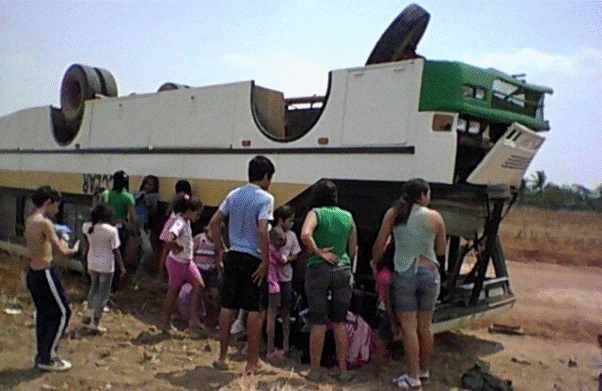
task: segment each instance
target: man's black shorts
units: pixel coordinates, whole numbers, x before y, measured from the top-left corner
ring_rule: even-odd
[[[257,312],[266,308],[267,300],[267,284],[264,279],[259,286],[252,281],[252,275],[257,269],[261,263],[261,259],[246,253],[234,251],[229,251],[224,262],[224,270],[220,293],[221,299],[221,307],[229,309],[242,309],[253,312]]]

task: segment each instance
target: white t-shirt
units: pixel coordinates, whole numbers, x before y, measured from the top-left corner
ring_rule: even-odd
[[[92,234],[87,234],[92,224],[90,221],[83,224],[82,229],[88,240],[89,246],[87,259],[88,265],[88,270],[103,273],[110,273],[115,271],[115,259],[113,251],[119,247],[120,243],[117,228],[109,224],[105,223],[95,224]]]
[[[300,253],[301,249],[297,237],[293,231],[290,230],[285,232],[286,238],[286,242],[284,246],[280,248],[280,252],[284,257],[288,257],[292,255],[296,255]],[[279,281],[286,282],[292,281],[293,271],[291,263],[290,262],[283,265],[278,268],[278,277]]]
[[[174,221],[168,232],[176,236],[176,242],[184,249],[175,255],[171,250],[169,256],[178,262],[187,263],[193,261],[193,239],[191,227],[189,221],[185,219],[180,215],[176,214]]]

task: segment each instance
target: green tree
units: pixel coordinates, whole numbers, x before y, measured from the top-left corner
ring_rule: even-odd
[[[546,180],[547,180],[544,170],[540,170],[535,172],[530,176],[529,182],[531,190],[540,192],[541,194],[546,184]]]

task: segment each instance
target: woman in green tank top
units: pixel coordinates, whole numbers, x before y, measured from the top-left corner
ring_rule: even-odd
[[[355,257],[357,250],[357,239],[356,228],[351,213],[338,207],[336,187],[332,181],[321,180],[314,187],[312,195],[311,208],[306,217],[301,232],[301,239],[310,253],[307,263],[307,269],[305,281],[305,288],[309,309],[309,321],[311,325],[310,338],[310,371],[308,377],[309,381],[318,381],[321,376],[319,371],[327,323],[333,322],[338,365],[340,370],[339,379],[343,382],[351,380],[352,376],[347,370],[348,338],[345,328],[345,321],[351,298],[351,262]]]

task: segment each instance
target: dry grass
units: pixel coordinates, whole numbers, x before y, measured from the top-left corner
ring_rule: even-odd
[[[0,296],[13,297],[20,297],[28,295],[25,285],[23,272],[20,266],[19,259],[16,257],[11,257],[5,254],[0,254]]]
[[[543,210],[531,207],[518,207],[512,209],[501,225],[500,234],[506,256],[509,259],[520,261],[532,261],[580,266],[595,266],[602,267],[602,215],[591,212],[553,211]]]
[[[279,380],[272,383],[262,381],[256,376],[251,375],[251,376],[244,375],[232,381],[227,385],[219,389],[219,391],[306,391],[310,390],[315,391],[333,391],[340,388],[330,385],[313,385],[309,384],[297,385],[293,385],[286,381]],[[295,374],[291,373],[291,378]]]

